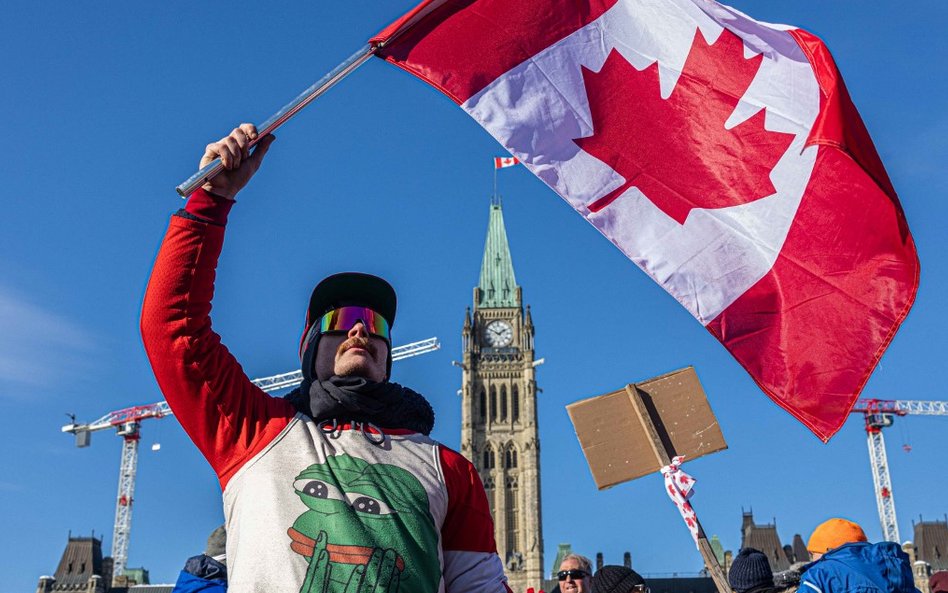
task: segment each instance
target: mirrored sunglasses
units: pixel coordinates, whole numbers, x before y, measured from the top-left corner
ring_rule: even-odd
[[[329,311],[318,320],[319,333],[329,333],[338,332],[345,333],[351,330],[358,322],[362,322],[366,330],[370,334],[390,341],[390,329],[387,320],[379,313],[367,307],[346,306]]]

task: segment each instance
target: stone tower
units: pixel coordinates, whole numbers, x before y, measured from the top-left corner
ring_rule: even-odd
[[[530,587],[542,587],[543,571],[543,544],[540,507],[540,472],[534,349],[534,330],[529,307],[524,308],[521,289],[516,283],[500,202],[494,199],[490,207],[488,229],[478,287],[474,287],[473,308],[466,312],[463,326],[462,401],[461,451],[477,468],[486,490],[494,522],[497,546],[513,591],[519,593]]]

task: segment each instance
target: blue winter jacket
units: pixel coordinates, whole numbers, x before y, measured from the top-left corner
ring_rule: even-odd
[[[863,542],[846,544],[828,552],[818,560],[804,567],[798,593],[919,593],[915,587],[912,571],[908,557],[901,549],[899,545],[893,542],[884,542],[873,544]]]
[[[188,559],[184,569],[180,574],[172,593],[227,593],[227,581],[226,566],[222,563],[209,556],[202,554]]]

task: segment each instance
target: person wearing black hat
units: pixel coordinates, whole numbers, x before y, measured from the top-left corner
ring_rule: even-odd
[[[235,197],[259,167],[274,137],[261,138],[252,155],[247,146],[258,138],[254,126],[244,123],[221,141],[208,145],[201,165],[220,157],[225,171],[196,191],[172,220],[158,254],[146,292],[141,323],[144,346],[159,385],[180,423],[216,472],[222,487],[227,531],[226,554],[230,593],[258,591],[348,593],[386,590],[391,593],[510,593],[496,549],[488,501],[476,470],[467,459],[430,438],[435,413],[422,395],[391,381],[391,332],[396,316],[396,292],[384,279],[354,271],[333,275],[317,284],[309,300],[299,352],[303,379],[299,387],[284,398],[271,397],[253,384],[210,326],[210,313],[217,261],[222,248],[225,225]]]
[[[749,548],[742,548],[733,560],[728,573],[728,581],[731,588],[737,593],[762,593],[774,590],[774,582],[773,573],[766,556],[760,550]]]
[[[593,593],[647,593],[649,589],[644,579],[635,571],[625,566],[613,565],[606,565],[599,569],[593,577],[592,588]]]

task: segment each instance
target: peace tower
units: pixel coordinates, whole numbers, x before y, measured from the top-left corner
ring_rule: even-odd
[[[461,451],[476,467],[484,484],[494,522],[498,553],[504,562],[511,589],[519,593],[530,587],[541,587],[543,577],[543,544],[540,505],[540,471],[535,378],[534,331],[529,306],[524,309],[521,288],[516,283],[500,202],[496,198],[490,205],[489,221],[479,283],[473,292],[473,310],[466,311],[462,333],[463,351],[462,376],[462,420]]]

